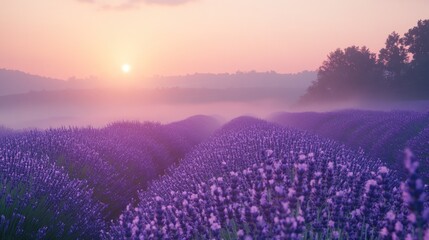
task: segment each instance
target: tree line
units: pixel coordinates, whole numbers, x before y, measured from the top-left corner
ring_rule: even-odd
[[[326,101],[333,101],[353,99],[402,99],[406,100],[425,99],[429,99],[429,19],[427,20],[419,20],[416,26],[410,29],[402,36],[394,31],[387,37],[384,48],[381,49],[378,54],[372,52],[366,47],[351,46],[344,49],[338,49],[330,53],[318,70],[317,78],[307,90],[306,94],[301,99],[302,102]]]

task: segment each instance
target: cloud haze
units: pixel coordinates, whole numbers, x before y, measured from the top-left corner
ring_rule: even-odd
[[[133,9],[138,8],[139,5],[143,3],[145,4],[160,5],[170,5],[172,6],[184,4],[188,2],[195,1],[193,0],[122,0],[112,1],[92,0],[75,0],[79,2],[86,3],[95,4],[99,6],[103,9],[112,10],[122,10]]]

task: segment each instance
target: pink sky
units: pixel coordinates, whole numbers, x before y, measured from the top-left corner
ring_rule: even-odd
[[[429,1],[423,0],[366,0],[362,1],[326,0],[299,1],[285,0],[252,1],[244,0],[49,0],[25,1],[21,0],[1,2],[0,13],[0,68],[15,69],[36,74],[66,79],[72,76],[80,77],[95,76],[112,79],[122,77],[121,66],[127,62],[132,68],[129,74],[134,76],[171,75],[199,72],[210,72],[263,71],[272,70],[284,73],[316,69],[331,51],[353,45],[366,45],[373,51],[378,52],[390,32],[396,31],[402,34],[415,25],[418,19],[429,18]]]

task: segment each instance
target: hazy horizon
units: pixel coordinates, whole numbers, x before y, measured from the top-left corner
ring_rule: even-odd
[[[280,72],[272,70],[257,71],[250,69],[252,70],[244,71],[238,70],[227,72],[191,72],[179,74],[165,74],[167,75],[159,74],[147,75],[137,76],[141,79],[150,78],[156,78],[160,77],[160,78],[183,77],[197,75],[207,75],[205,74],[214,75],[232,75],[236,74],[257,73],[272,73],[286,75],[295,75],[308,72],[316,72],[318,69],[304,69],[300,71],[286,72]],[[0,67],[0,70],[6,71],[17,72],[26,74],[34,76],[56,80],[65,81],[77,80],[94,79],[101,79],[100,77],[95,75],[91,75],[80,77],[73,75],[63,78],[58,78],[53,76],[45,75],[38,74],[33,72],[29,72],[22,69],[14,69],[4,68]]]

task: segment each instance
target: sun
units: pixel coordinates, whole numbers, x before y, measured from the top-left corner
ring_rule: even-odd
[[[121,68],[124,74],[125,73],[129,73],[131,69],[131,66],[128,64],[123,64]]]

